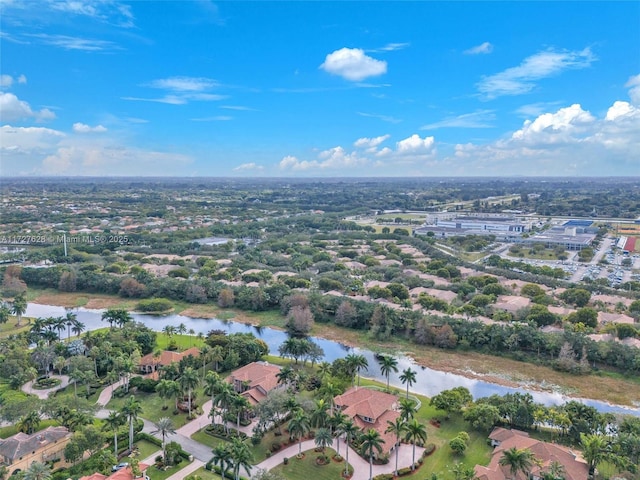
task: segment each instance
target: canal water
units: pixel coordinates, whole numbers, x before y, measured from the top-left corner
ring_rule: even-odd
[[[573,399],[578,400],[603,412],[630,414],[640,416],[640,408],[629,408],[589,399],[574,398],[555,392],[534,390],[526,387],[512,388],[481,380],[419,366],[409,357],[397,355],[399,372],[390,374],[390,384],[404,389],[399,377],[402,370],[410,367],[417,372],[417,382],[410,388],[413,392],[431,397],[445,390],[460,386],[467,387],[475,399],[496,394],[501,395],[518,392],[531,394],[535,401],[548,406],[560,404]],[[205,334],[211,330],[223,330],[229,333],[252,333],[267,343],[271,354],[278,355],[278,348],[288,337],[286,332],[266,327],[254,326],[238,322],[216,319],[198,319],[175,314],[160,316],[132,313],[133,320],[143,323],[153,330],[160,331],[166,326],[184,324],[188,330],[192,329],[197,333]],[[350,347],[334,341],[313,337],[313,341],[323,348],[325,355],[323,360],[331,362],[338,358],[344,357],[350,353],[356,353],[364,355],[368,362],[368,369],[362,372],[362,376],[386,382],[386,378],[381,372],[373,352],[365,349]],[[69,310],[63,307],[37,304],[28,304],[25,316],[34,317],[64,316],[70,310],[77,315],[78,320],[85,324],[87,330],[93,330],[109,325],[101,320],[102,310],[79,308]]]

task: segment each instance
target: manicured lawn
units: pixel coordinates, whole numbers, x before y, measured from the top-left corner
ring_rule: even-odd
[[[20,327],[16,327],[17,322],[17,318],[11,315],[6,323],[0,323],[0,337],[2,337],[27,331],[29,330],[30,326],[29,324],[31,319],[28,317],[22,317]]]
[[[5,439],[10,436],[14,435],[18,433],[18,429],[17,425],[8,425],[10,426],[0,427],[0,438]],[[50,426],[59,426],[58,422],[54,420],[42,420],[39,425],[38,430],[44,429]]]
[[[156,452],[163,450],[156,445],[146,440],[142,439],[136,442],[135,444],[138,449],[138,453],[136,457],[141,461],[145,459]]]
[[[148,468],[146,474],[153,480],[164,480],[175,473],[189,465],[190,462],[183,460],[179,465],[172,467],[167,470],[159,470],[153,465]]]
[[[217,480],[221,479],[221,476],[211,471],[206,470],[204,467],[203,466],[185,478],[187,479],[193,478],[197,478],[200,480]]]
[[[143,409],[141,417],[150,421],[156,422],[163,417],[167,417],[171,419],[175,428],[179,428],[187,423],[187,413],[181,412],[175,416],[173,413],[174,399],[167,400],[168,410],[162,410],[163,400],[155,393],[136,392],[134,395],[141,404]],[[121,398],[112,398],[106,407],[113,410],[120,410],[129,396],[127,395]],[[200,406],[206,399],[202,394],[198,396]]]
[[[320,454],[312,450],[306,452],[304,458],[300,459],[293,457],[289,459],[288,465],[280,464],[271,471],[280,475],[288,480],[333,480],[340,479],[345,467],[344,462],[336,462],[332,460],[326,465],[316,465],[316,459]],[[335,451],[327,448],[325,453],[330,458],[335,455]]]
[[[203,429],[191,435],[192,439],[197,441],[212,448],[212,449],[216,446],[220,444],[229,444],[231,443],[225,440],[208,434]]]
[[[166,350],[171,340],[175,341],[180,351],[185,350],[192,347],[201,347],[205,344],[203,340],[194,335],[187,335],[175,334],[170,337],[164,333],[158,332],[157,337],[157,349]]]

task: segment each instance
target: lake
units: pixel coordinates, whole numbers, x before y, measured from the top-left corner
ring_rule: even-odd
[[[419,366],[409,357],[397,355],[399,372],[390,374],[390,384],[400,388],[404,388],[398,376],[403,370],[410,367],[417,372],[417,381],[411,388],[412,392],[430,397],[448,389],[460,386],[467,387],[475,399],[496,394],[501,395],[518,392],[531,394],[535,401],[548,406],[561,404],[569,400],[578,400],[603,412],[630,414],[640,416],[640,408],[629,408],[594,400],[570,397],[556,392],[539,391],[525,387],[517,388],[508,387],[477,379],[468,378],[464,376]],[[198,319],[175,314],[160,316],[132,313],[133,320],[143,323],[153,330],[160,331],[167,325],[176,326],[183,323],[188,330],[192,329],[197,333],[205,334],[211,330],[223,330],[229,333],[252,333],[267,343],[272,354],[278,355],[278,348],[288,337],[286,332],[266,327],[254,326],[238,322],[216,319]],[[68,311],[73,311],[79,320],[85,324],[87,330],[95,330],[109,325],[101,320],[102,311],[82,308],[67,309],[63,307],[37,304],[28,304],[25,316],[34,317],[65,316]],[[351,353],[357,353],[365,356],[369,365],[368,370],[363,372],[362,376],[385,382],[386,378],[381,373],[372,351],[347,346],[334,341],[313,337],[313,341],[323,348],[325,355],[323,360],[331,362],[338,358],[342,358]]]

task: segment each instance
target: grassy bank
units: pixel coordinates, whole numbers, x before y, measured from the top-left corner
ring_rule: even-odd
[[[413,358],[420,365],[438,370],[462,375],[508,386],[525,386],[532,389],[560,391],[565,394],[623,405],[632,405],[640,396],[640,379],[607,372],[583,376],[578,376],[554,370],[549,367],[476,352],[449,351],[432,347],[419,346],[399,337],[394,337],[393,342],[375,340],[366,332],[343,328],[330,324],[316,323],[313,328],[313,335],[353,346],[363,346],[374,351],[390,353],[403,352]],[[221,309],[215,305],[195,305],[174,301],[174,309],[179,314],[196,318],[220,318],[269,327],[283,329],[285,319],[278,311],[248,312],[231,309]],[[51,289],[45,290],[29,289],[29,301],[37,303],[70,307],[83,306],[89,308],[99,308],[116,307],[134,310],[137,302],[110,295],[78,293],[62,293]]]

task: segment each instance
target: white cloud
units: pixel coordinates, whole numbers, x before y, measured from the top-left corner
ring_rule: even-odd
[[[42,127],[17,127],[9,125],[3,125],[0,129],[0,148],[4,151],[28,153],[50,148],[58,144],[65,137],[64,133],[56,130]]]
[[[250,107],[234,105],[224,105],[219,107],[219,108],[231,110],[242,111],[258,111],[255,109]]]
[[[162,79],[157,79],[141,86],[164,90],[168,91],[164,96],[157,98],[134,97],[132,96],[120,97],[124,100],[153,102],[175,105],[182,105],[186,104],[190,101],[219,101],[229,97],[226,95],[216,94],[205,92],[220,85],[214,80],[203,77],[174,76]]]
[[[374,114],[363,112],[357,112],[357,114],[361,116],[370,118],[374,118],[390,123],[396,124],[402,122],[402,120],[391,116],[378,114]]]
[[[61,48],[68,50],[77,50],[89,52],[112,50],[119,50],[122,48],[112,41],[75,37],[64,35],[42,34],[28,34],[27,36],[39,39],[44,44]]]
[[[526,120],[521,128],[505,138],[483,145],[469,143],[456,145],[454,154],[440,162],[440,168],[445,169],[453,175],[618,175],[637,174],[640,155],[640,109],[628,102],[616,101],[608,110],[603,118],[598,118],[577,104],[542,114],[532,121]]]
[[[635,105],[640,105],[640,74],[633,76],[629,79],[625,85],[626,87],[630,88],[629,92],[629,96]]]
[[[73,124],[73,131],[77,133],[103,133],[108,130],[102,125],[98,125],[94,127],[89,126],[89,125],[78,122]]]
[[[0,92],[0,120],[5,121],[13,121],[32,118],[39,122],[44,121],[51,120],[56,118],[55,113],[46,108],[36,111],[32,110],[31,106],[25,101],[20,100],[17,96],[11,93]]]
[[[53,10],[68,14],[88,17],[105,22],[114,24],[123,27],[130,27],[134,26],[134,18],[130,6],[113,0],[49,0],[44,3]]]
[[[582,109],[579,104],[574,104],[569,107],[563,108],[554,113],[546,113],[539,116],[533,121],[526,120],[522,128],[513,133],[512,138],[518,140],[531,144],[550,143],[555,143],[567,141],[579,132],[584,130],[594,122],[595,118],[588,112]]]
[[[16,80],[18,84],[26,84],[27,82],[26,76],[22,74],[16,79],[14,79],[11,75],[4,74],[0,75],[0,87],[6,88],[10,88]]]
[[[264,169],[264,167],[255,163],[256,162],[251,162],[249,163],[245,163],[233,168],[233,171],[253,171],[257,170],[260,171]]]
[[[342,48],[331,53],[326,56],[324,63],[320,65],[320,68],[331,74],[340,76],[351,81],[360,81],[370,77],[384,74],[387,70],[387,62],[375,59],[366,55],[362,49],[352,48]]]
[[[360,148],[372,148],[376,147],[389,138],[391,136],[387,134],[378,137],[368,138],[364,137],[359,139],[354,142],[354,146]]]
[[[212,88],[218,86],[217,82],[208,78],[198,77],[175,76],[162,79],[155,79],[147,85],[154,88],[176,91],[179,92],[201,92]]]
[[[518,95],[528,93],[534,89],[538,80],[558,74],[567,69],[580,69],[589,67],[596,58],[588,47],[580,51],[560,51],[548,50],[537,53],[527,58],[518,66],[509,68],[499,73],[483,77],[477,85],[479,92],[485,97],[489,99],[505,95]]]
[[[493,50],[493,45],[489,42],[484,42],[481,44],[468,49],[463,52],[465,54],[473,55],[480,54],[488,54],[492,52]]]
[[[406,42],[401,42],[403,43],[389,43],[382,47],[376,49],[372,49],[366,51],[368,52],[387,52],[399,50],[406,48],[410,46],[410,43]]]
[[[411,135],[411,136],[396,143],[397,152],[401,154],[417,154],[430,152],[434,146],[434,137],[432,136],[422,138],[416,134]]]
[[[479,111],[446,118],[440,121],[425,125],[421,127],[421,130],[432,130],[442,128],[491,128],[493,127],[492,123],[495,118],[494,110],[479,110]]]
[[[560,104],[560,102],[537,102],[535,103],[523,105],[514,111],[521,116],[526,117],[536,117],[548,111],[553,108],[557,108]]]

